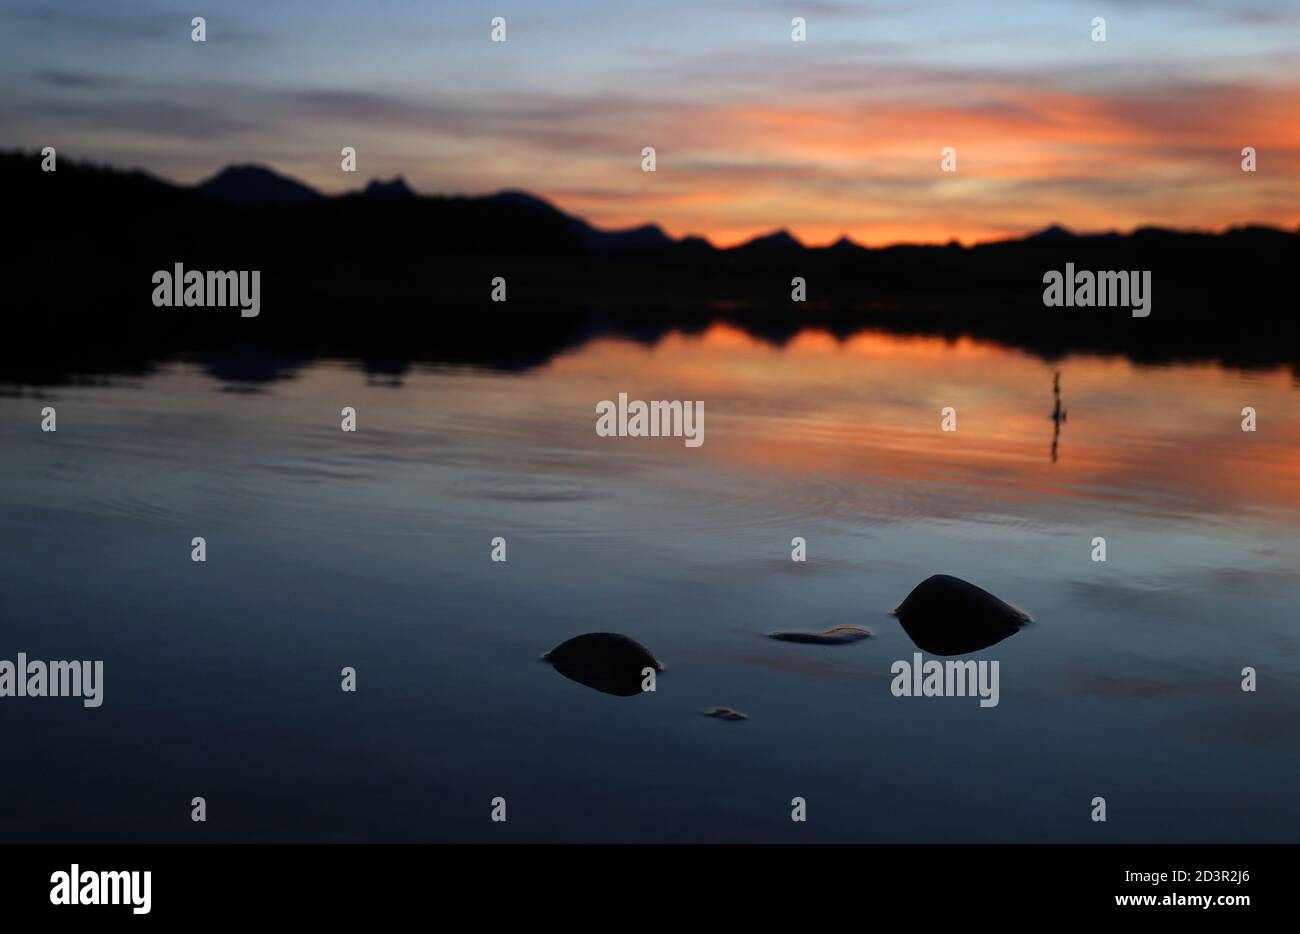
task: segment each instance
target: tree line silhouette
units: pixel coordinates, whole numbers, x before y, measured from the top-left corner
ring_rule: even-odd
[[[10,336],[0,353],[0,381],[39,384],[120,372],[145,372],[162,360],[183,356],[209,363],[217,376],[268,380],[320,355],[348,358],[381,372],[399,372],[414,361],[467,362],[510,369],[531,367],[598,334],[616,334],[651,343],[674,329],[695,333],[722,319],[778,345],[809,326],[845,336],[870,326],[903,333],[982,336],[1053,359],[1074,351],[1125,355],[1145,363],[1214,359],[1237,367],[1289,365],[1299,374],[1292,276],[1300,264],[1300,232],[1250,225],[1217,234],[1144,228],[1128,234],[1077,235],[1057,226],[1024,238],[964,247],[956,243],[865,248],[845,239],[827,247],[807,247],[782,231],[722,250],[697,237],[673,239],[653,225],[605,232],[521,190],[480,197],[416,195],[400,178],[334,197],[260,167],[230,167],[198,186],[178,186],[147,174],[60,159],[55,172],[42,172],[38,154],[0,153],[0,177],[13,220],[8,289]],[[1044,308],[1042,275],[1067,263],[1090,270],[1152,270],[1151,317],[1134,320],[1127,309]],[[233,308],[154,308],[151,274],[179,262],[188,270],[261,270],[262,313],[247,320]],[[807,302],[791,301],[793,278],[806,280]],[[506,280],[506,302],[491,301],[495,277]]]

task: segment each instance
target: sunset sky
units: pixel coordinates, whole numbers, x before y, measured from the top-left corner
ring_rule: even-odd
[[[997,239],[1060,223],[1078,230],[1125,229],[1144,224],[1213,229],[1254,221],[1295,228],[1300,217],[1300,1],[1134,0],[1127,2],[838,2],[834,0],[659,0],[648,2],[502,0],[444,3],[410,0],[227,0],[181,4],[164,0],[6,0],[0,12],[0,147],[56,146],[63,157],[139,167],[188,184],[232,163],[260,162],[331,193],[361,186],[368,178],[402,175],[421,193],[487,193],[506,188],[527,189],[605,228],[657,221],[670,235],[701,234],[724,246],[782,226],[812,245],[847,235],[862,243]],[[341,172],[339,150],[349,144],[359,150],[357,176]],[[1259,151],[1259,172],[1242,173],[1240,150],[1249,144]],[[193,15],[207,16],[208,42],[189,41]],[[507,17],[508,42],[489,41],[491,17]],[[657,147],[658,172],[639,170],[643,146]],[[940,172],[940,149],[957,149],[958,172]],[[790,41],[791,17],[807,19],[808,42]],[[1090,41],[1092,17],[1107,18],[1107,43]]]

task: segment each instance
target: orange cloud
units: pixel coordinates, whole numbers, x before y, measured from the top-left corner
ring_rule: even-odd
[[[580,199],[568,205],[607,227],[656,221],[674,234],[704,233],[723,246],[784,226],[807,243],[827,243],[844,234],[864,243],[990,239],[1062,222],[1077,228],[1129,228],[1145,224],[1215,228],[1254,221],[1294,227],[1300,220],[1300,99],[1289,87],[1210,85],[1156,88],[1139,96],[1010,88],[973,89],[966,100],[939,105],[887,101],[696,108],[657,113],[653,138],[662,140],[657,174],[629,172],[623,160],[593,165],[585,181],[618,191],[618,199]],[[1248,144],[1259,151],[1261,170],[1253,176],[1240,171],[1240,149]],[[957,149],[958,172],[940,172],[940,150],[947,145]]]

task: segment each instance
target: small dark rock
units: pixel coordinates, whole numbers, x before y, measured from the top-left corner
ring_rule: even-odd
[[[744,713],[728,707],[712,707],[705,711],[705,715],[728,721],[739,721],[748,719],[748,715]]]

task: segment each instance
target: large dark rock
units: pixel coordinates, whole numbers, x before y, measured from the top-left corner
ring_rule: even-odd
[[[960,655],[984,649],[1016,633],[1031,620],[1030,615],[971,583],[948,575],[934,575],[918,585],[894,611],[906,633],[921,650],[936,655]]]
[[[645,668],[661,671],[662,665],[646,647],[624,635],[614,633],[587,633],[567,640],[543,656],[561,674],[579,683],[605,693],[621,696],[633,696],[642,692]]]

